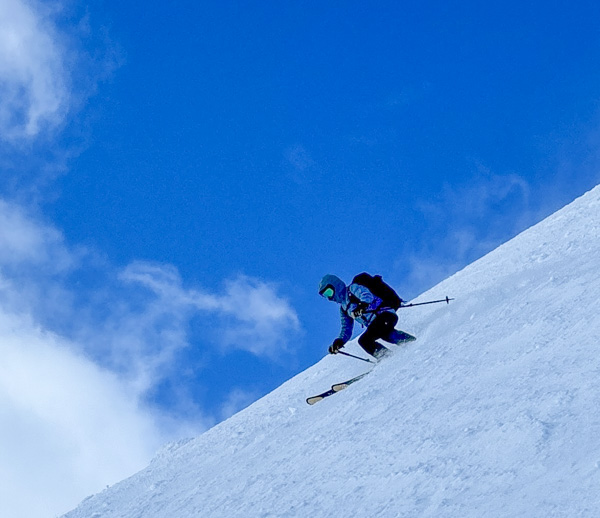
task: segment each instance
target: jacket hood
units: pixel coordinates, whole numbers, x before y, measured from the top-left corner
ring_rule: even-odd
[[[319,285],[319,294],[329,285],[333,287],[334,291],[334,295],[332,300],[338,303],[342,304],[345,300],[346,284],[338,277],[334,275],[326,274],[322,279]]]

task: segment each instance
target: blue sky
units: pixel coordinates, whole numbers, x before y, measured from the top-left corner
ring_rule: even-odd
[[[57,442],[73,440],[65,423],[76,423],[79,449],[106,459],[109,451],[120,457],[144,432],[144,443],[106,473],[90,475],[87,491],[139,468],[161,442],[202,431],[319,360],[338,331],[337,309],[318,297],[315,290],[323,273],[335,273],[347,280],[360,271],[380,272],[408,300],[596,185],[600,179],[600,6],[595,2],[504,2],[495,4],[476,2],[288,2],[272,5],[262,2],[112,2],[6,0],[0,8],[0,240],[0,301],[5,349],[20,360],[20,376],[4,383],[3,395],[31,391],[31,400],[11,399],[12,422],[29,423],[36,395],[64,382],[63,405],[74,413],[64,419],[35,413],[40,429],[60,427]],[[88,401],[102,401],[106,428],[127,421],[120,448],[93,435],[99,425],[90,417]],[[46,374],[30,383],[42,357],[58,358]],[[19,357],[31,343],[49,353]],[[55,464],[50,443],[42,453]]]

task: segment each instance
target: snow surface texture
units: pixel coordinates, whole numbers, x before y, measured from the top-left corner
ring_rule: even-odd
[[[400,310],[399,327],[418,336],[418,341],[396,349],[396,353],[376,366],[370,376],[312,407],[304,399],[362,371],[367,365],[344,356],[329,356],[252,405],[197,438],[166,446],[145,470],[83,502],[68,518],[317,517],[597,517],[600,512],[600,313],[600,191],[600,186],[422,295],[421,300],[456,296],[455,302]],[[354,342],[345,350],[358,354],[362,353]]]

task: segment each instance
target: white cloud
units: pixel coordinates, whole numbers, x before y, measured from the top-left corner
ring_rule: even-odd
[[[296,313],[288,302],[277,295],[275,285],[245,276],[240,276],[225,283],[225,294],[219,297],[220,309],[224,318],[223,335],[223,345],[245,350],[260,356],[275,356],[289,345],[291,336],[300,329],[300,323]]]
[[[0,263],[4,266],[18,266],[24,263],[31,265],[44,265],[52,268],[52,271],[60,271],[69,269],[74,258],[65,248],[63,235],[53,227],[34,220],[30,215],[25,214],[23,210],[19,205],[0,199]]]
[[[248,394],[234,391],[223,405],[222,413],[211,418],[183,397],[191,416],[181,420],[145,403],[147,395],[165,380],[178,374],[178,353],[190,344],[189,323],[196,315],[205,320],[207,328],[217,321],[216,333],[223,337],[223,344],[273,358],[289,340],[289,334],[299,329],[298,317],[288,302],[277,293],[277,286],[242,275],[226,283],[221,294],[185,286],[175,266],[136,261],[118,273],[110,265],[90,266],[89,261],[95,255],[69,247],[58,229],[33,216],[17,203],[0,200],[0,390],[0,499],[6,516],[35,518],[65,511],[87,495],[129,475],[145,465],[159,444],[189,434],[196,434],[250,402]],[[81,286],[71,290],[72,280],[94,276],[94,289],[88,295]]]
[[[41,5],[31,1],[19,0],[3,0],[0,4],[0,140],[12,142],[37,136],[42,130],[60,125],[69,109],[69,75],[65,64],[66,50],[62,45],[49,14],[41,9]]]
[[[69,510],[83,497],[121,479],[144,466],[158,446],[169,438],[154,413],[142,404],[142,395],[129,380],[95,364],[81,353],[85,348],[84,344],[63,338],[49,329],[56,314],[65,319],[76,320],[77,316],[63,277],[81,263],[81,255],[66,246],[62,235],[57,229],[34,218],[17,204],[0,199],[0,359],[0,498],[3,515],[26,518],[49,516]]]
[[[183,287],[181,279],[176,269],[168,265],[160,265],[142,262],[136,262],[128,267],[122,274],[123,279],[141,284],[153,291],[157,297],[156,304],[164,314],[185,314],[191,312],[198,312],[208,320],[218,319],[218,332],[222,346],[249,351],[258,356],[273,357],[286,348],[290,341],[290,336],[300,329],[298,316],[287,300],[278,295],[276,285],[243,275],[239,275],[234,279],[226,281],[224,294],[213,294],[197,289],[187,289]]]
[[[29,318],[12,314],[3,307],[0,311],[0,465],[0,498],[4,515],[18,518],[50,516],[67,511],[85,496],[142,468],[159,445],[165,440],[150,413],[140,408],[137,395],[115,375],[98,367],[74,351],[77,346],[49,332],[39,329]]]

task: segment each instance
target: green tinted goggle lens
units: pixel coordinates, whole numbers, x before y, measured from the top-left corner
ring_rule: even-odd
[[[322,294],[325,298],[329,299],[334,296],[334,292],[333,288],[329,287],[322,292]]]

